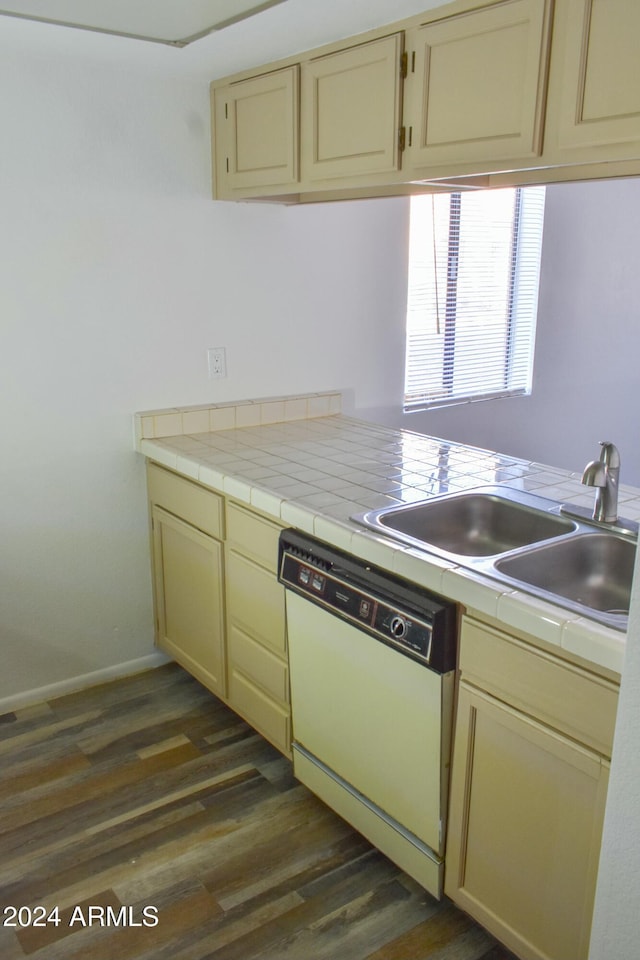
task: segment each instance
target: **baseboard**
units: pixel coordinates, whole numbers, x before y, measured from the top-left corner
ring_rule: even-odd
[[[21,709],[25,707],[94,686],[108,681],[146,671],[160,666],[170,661],[169,657],[160,652],[156,652],[147,656],[122,663],[86,674],[74,677],[46,686],[26,691],[4,698],[0,698],[0,715]]]

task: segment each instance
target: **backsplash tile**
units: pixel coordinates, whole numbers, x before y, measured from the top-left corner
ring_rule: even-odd
[[[140,449],[140,441],[179,436],[183,434],[194,434],[248,427],[335,415],[341,413],[342,399],[340,392],[331,391],[311,394],[248,400],[146,411],[136,413],[134,419],[136,448]]]
[[[233,429],[236,425],[236,406],[222,407],[212,408],[209,411],[209,430],[214,431]]]
[[[167,412],[153,416],[153,433],[154,437],[165,437],[178,435],[183,433],[182,413],[178,411],[173,412]]]
[[[257,404],[250,403],[237,406],[235,410],[235,419],[237,428],[258,426],[261,422],[261,418],[262,404]]]
[[[206,408],[195,410],[182,412],[182,424],[183,432],[187,434],[194,434],[208,431],[210,429],[209,424],[209,410]]]

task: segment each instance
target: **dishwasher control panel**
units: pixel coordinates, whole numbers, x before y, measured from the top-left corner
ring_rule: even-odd
[[[439,672],[446,672],[455,667],[455,605],[377,568],[372,567],[332,547],[288,529],[280,535],[279,580],[288,588],[330,611],[340,618],[358,626],[378,639]]]

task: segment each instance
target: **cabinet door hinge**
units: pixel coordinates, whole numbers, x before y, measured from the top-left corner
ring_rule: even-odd
[[[401,79],[406,79],[408,72],[408,53],[404,52],[401,56],[400,63],[400,75]]]
[[[398,137],[398,148],[400,152],[404,151],[406,146],[406,127],[402,126],[399,130]]]

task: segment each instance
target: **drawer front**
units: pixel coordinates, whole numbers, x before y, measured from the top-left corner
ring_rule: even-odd
[[[227,607],[229,619],[242,626],[248,633],[257,637],[281,656],[286,657],[287,648],[286,641],[284,588],[277,580],[274,574],[261,567],[232,550],[227,551]]]
[[[223,499],[214,492],[162,468],[148,462],[147,471],[148,492],[151,503],[158,505],[170,513],[179,517],[204,532],[218,539],[223,539]]]
[[[281,526],[257,515],[233,503],[227,503],[227,540],[244,554],[274,573],[277,573],[278,551],[278,540]]]
[[[271,696],[285,704],[289,704],[289,689],[288,664],[257,642],[232,623],[230,623],[228,634],[228,655],[231,669],[237,669],[253,681]]]
[[[231,707],[244,717],[249,723],[287,756],[291,758],[291,728],[290,711],[272,699],[239,671],[232,667],[229,672],[229,700]]]
[[[579,668],[561,661],[518,640],[466,617],[462,626],[460,653],[460,670],[464,679],[510,704],[610,758],[617,710],[618,690],[615,684],[587,673]]]

